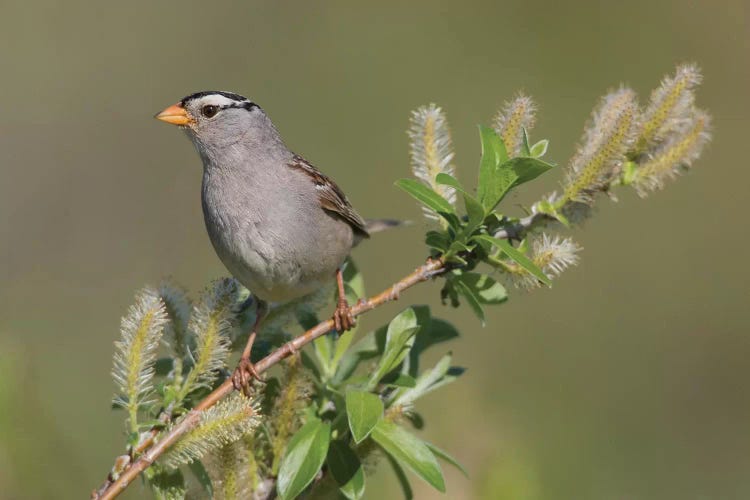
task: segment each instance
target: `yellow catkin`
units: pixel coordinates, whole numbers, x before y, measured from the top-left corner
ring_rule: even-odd
[[[410,119],[410,126],[407,133],[410,139],[410,160],[412,171],[415,177],[445,198],[449,203],[454,204],[456,196],[455,189],[449,186],[437,183],[436,178],[439,173],[454,174],[454,167],[451,162],[453,158],[452,144],[447,121],[442,109],[433,104],[420,107],[412,112]],[[428,208],[424,207],[424,214],[429,220],[438,221],[444,225],[444,221]]]
[[[502,134],[502,138],[507,150],[510,154],[514,154],[520,150],[522,139],[522,132],[523,122],[528,113],[529,103],[527,99],[518,98],[513,101],[511,107],[511,111],[508,116]]]
[[[570,201],[576,201],[585,203],[590,201],[591,192],[604,187],[612,170],[612,164],[618,162],[624,154],[627,145],[631,138],[634,123],[636,119],[636,109],[634,105],[634,95],[628,91],[621,91],[605,104],[606,108],[602,110],[600,119],[594,121],[588,135],[588,143],[582,147],[582,151],[572,163],[582,162],[582,164],[572,167],[562,197],[557,203],[557,210]]]
[[[131,432],[138,432],[137,414],[141,406],[148,402],[153,390],[154,363],[164,327],[168,320],[163,303],[154,289],[146,287],[137,294],[135,304],[129,308],[127,314],[122,318],[120,330],[121,338],[115,342],[116,349],[113,366],[112,374],[119,392],[113,402],[127,410]]]
[[[450,195],[449,186],[438,184],[435,180],[438,174],[442,172],[440,153],[437,141],[436,118],[434,115],[428,115],[424,124],[424,131],[422,139],[425,157],[425,166],[428,172],[428,177],[431,181],[431,188],[447,199]],[[439,221],[441,225],[446,226],[447,222],[441,218]]]
[[[661,151],[656,153],[653,158],[646,162],[636,170],[634,184],[642,196],[646,191],[660,188],[666,178],[676,174],[676,169],[689,161],[695,150],[699,148],[703,140],[707,128],[708,116],[700,115],[696,119],[691,129],[680,139],[668,145]]]
[[[220,456],[219,458],[221,475],[221,485],[224,500],[239,500],[238,490],[237,465],[239,457],[237,455],[235,446],[232,443],[223,447],[219,452]]]
[[[502,139],[507,151],[510,156],[517,156],[521,154],[523,139],[523,130],[530,131],[534,124],[536,108],[532,99],[524,94],[519,94],[511,101],[505,102],[494,118],[494,129]]]
[[[176,444],[174,450],[177,451],[182,448],[187,448],[193,444],[209,440],[213,437],[222,434],[226,429],[236,427],[250,416],[242,411],[230,414],[203,423],[192,431],[184,438]]]
[[[140,383],[141,369],[143,362],[144,346],[146,345],[148,336],[152,327],[152,322],[154,318],[154,311],[149,311],[145,315],[140,323],[130,348],[128,363],[129,370],[127,382],[129,390],[128,393],[129,402],[128,400],[129,421],[132,432],[138,432],[138,427],[137,420],[139,388]]]
[[[218,370],[224,367],[229,354],[232,325],[235,320],[231,308],[236,298],[237,287],[236,282],[230,279],[216,281],[212,289],[205,292],[198,306],[195,307],[189,325],[189,329],[194,336],[196,345],[194,353],[195,363],[191,371],[187,374],[179,395],[180,400],[199,386],[209,387],[217,377]]]
[[[218,342],[218,338],[220,330],[218,323],[219,319],[216,314],[211,314],[204,326],[202,337],[200,338],[195,357],[195,364],[188,374],[183,385],[179,400],[183,399],[189,392],[193,390],[198,378],[206,372],[210,363],[214,344]]]
[[[693,98],[692,91],[700,82],[701,78],[700,72],[697,67],[690,65],[685,65],[677,68],[675,76],[664,79],[659,87],[653,92],[650,104],[645,111],[641,131],[636,147],[636,151],[644,151],[650,144],[664,138],[659,137],[670,120],[678,117],[689,109]]]
[[[551,263],[554,257],[554,252],[549,250],[534,255],[533,260],[534,263],[538,268],[543,269]]]
[[[207,453],[216,453],[222,447],[239,439],[244,435],[253,431],[258,426],[257,406],[253,400],[246,398],[237,392],[201,413],[201,423],[190,431],[180,440],[173,447],[165,456],[164,461],[167,465],[172,466],[188,463],[201,458]]]
[[[434,116],[429,116],[425,121],[423,138],[422,138],[425,155],[425,162],[431,179],[434,179],[439,172],[440,174],[438,152],[436,143],[435,132],[435,120]]]
[[[667,94],[661,104],[656,109],[650,120],[644,122],[640,142],[647,143],[652,139],[656,132],[664,123],[667,119],[671,109],[679,99],[681,94],[687,86],[687,80],[683,78],[677,81]]]

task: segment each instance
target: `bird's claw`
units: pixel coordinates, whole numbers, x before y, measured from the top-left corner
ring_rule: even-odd
[[[248,358],[241,358],[232,376],[232,382],[235,389],[239,391],[241,390],[246,396],[249,396],[251,392],[251,385],[254,379],[262,383],[263,381],[260,375]]]
[[[342,333],[351,329],[357,324],[351,308],[346,301],[340,301],[333,315],[334,327],[338,333]]]

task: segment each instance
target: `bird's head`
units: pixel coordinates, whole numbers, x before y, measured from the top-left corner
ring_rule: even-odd
[[[176,125],[184,130],[200,151],[216,153],[223,148],[242,142],[252,145],[278,140],[278,134],[269,119],[258,105],[241,95],[222,91],[203,91],[186,96],[176,104],[168,107],[155,116],[159,120]]]

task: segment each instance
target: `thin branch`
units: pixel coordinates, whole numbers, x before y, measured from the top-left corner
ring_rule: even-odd
[[[92,498],[99,500],[113,499],[123,492],[132,481],[146,469],[183,435],[200,421],[201,412],[211,407],[234,390],[231,379],[227,379],[188,413],[181,421],[129,466],[124,467],[122,473],[113,481],[107,480],[98,491],[92,492]],[[417,284],[428,280],[444,271],[444,262],[440,259],[428,259],[426,263],[379,294],[366,300],[362,300],[352,307],[352,314],[357,317],[390,301],[397,300],[401,292]],[[311,342],[332,330],[334,326],[333,319],[328,319],[283,345],[254,365],[257,372],[262,373]]]

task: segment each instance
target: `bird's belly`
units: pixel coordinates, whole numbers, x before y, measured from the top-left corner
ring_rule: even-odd
[[[336,250],[344,248],[339,244],[331,244],[328,239],[348,236],[322,232],[321,239],[313,246],[301,247],[296,243],[270,238],[268,233],[261,237],[262,228],[246,227],[242,231],[222,230],[223,224],[207,224],[209,235],[216,252],[222,262],[233,276],[257,297],[267,302],[285,302],[312,293],[334,279],[336,270],[340,267],[348,254],[348,249],[344,252]]]
[[[334,278],[336,267],[324,272],[313,274],[303,275],[295,270],[299,268],[292,262],[270,262],[263,259],[250,256],[239,260],[232,256],[220,256],[221,260],[233,276],[254,295],[267,302],[286,302],[311,293],[318,289]]]

